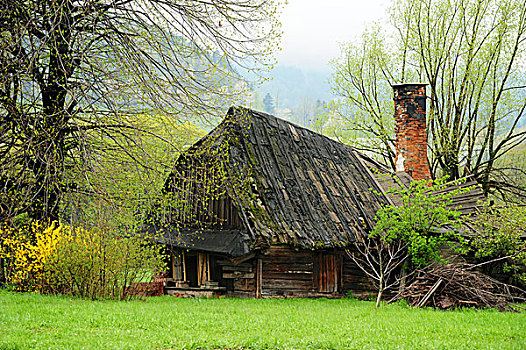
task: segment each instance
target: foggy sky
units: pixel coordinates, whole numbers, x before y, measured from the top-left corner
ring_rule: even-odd
[[[368,23],[385,17],[386,10],[391,1],[386,0],[288,0],[288,5],[283,9],[282,22],[283,28],[282,51],[277,54],[278,64],[306,68],[326,69],[329,60],[339,56],[339,42],[347,42],[355,40],[363,31]]]

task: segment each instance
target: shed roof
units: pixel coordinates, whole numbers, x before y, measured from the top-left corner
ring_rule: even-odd
[[[197,232],[194,230],[181,230],[154,225],[147,226],[148,234],[154,237],[156,242],[168,245],[175,248],[218,253],[225,254],[234,257],[244,256],[250,252],[250,244],[245,234],[238,230],[201,230]]]
[[[452,192],[458,189],[463,189],[460,194],[457,194],[451,197],[451,204],[447,207],[458,211],[463,215],[476,215],[479,211],[485,199],[484,193],[481,187],[472,174],[466,177],[446,183],[438,188],[430,188],[429,193],[430,196]],[[373,177],[378,184],[384,191],[393,205],[400,205],[400,195],[395,191],[402,187],[409,188],[413,180],[408,174],[402,171],[394,172],[382,164],[360,153],[359,156],[366,165],[373,173]]]

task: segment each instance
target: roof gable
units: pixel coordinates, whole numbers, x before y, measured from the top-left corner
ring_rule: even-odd
[[[267,243],[282,243],[305,247],[330,247],[347,245],[365,233],[372,224],[376,212],[387,200],[367,169],[360,160],[352,148],[309,130],[269,115],[243,108],[231,108],[225,120],[208,135],[189,150],[190,155],[207,144],[217,148],[228,144],[226,151],[228,155],[225,159],[228,178],[226,191],[234,199],[251,240]]]

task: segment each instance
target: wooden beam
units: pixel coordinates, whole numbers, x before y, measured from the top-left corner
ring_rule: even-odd
[[[175,258],[173,252],[173,251],[174,250],[170,249],[170,255],[172,271],[172,279],[175,280]]]
[[[424,297],[417,305],[417,307],[422,307],[426,304],[428,300],[434,293],[438,288],[443,281],[440,277],[437,281],[429,291]]]
[[[262,259],[258,258],[260,259],[257,259],[256,280],[256,297],[257,299],[261,298],[262,286]]]
[[[184,251],[180,252],[182,253],[183,271],[183,278],[186,283],[187,280],[186,263],[186,259],[185,255],[186,255]]]
[[[255,257],[256,254],[254,253],[250,253],[248,254],[247,254],[237,258],[234,258],[230,259],[233,264],[236,265],[237,265]]]
[[[210,275],[210,257],[208,253],[206,255],[207,271],[207,281],[210,281],[211,280]]]

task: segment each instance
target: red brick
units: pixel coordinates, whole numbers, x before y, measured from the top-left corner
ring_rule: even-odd
[[[396,137],[395,141],[396,153],[396,171],[406,171],[414,180],[431,179],[430,170],[427,157],[426,107],[426,84],[401,84],[393,86],[395,106],[395,131]]]

